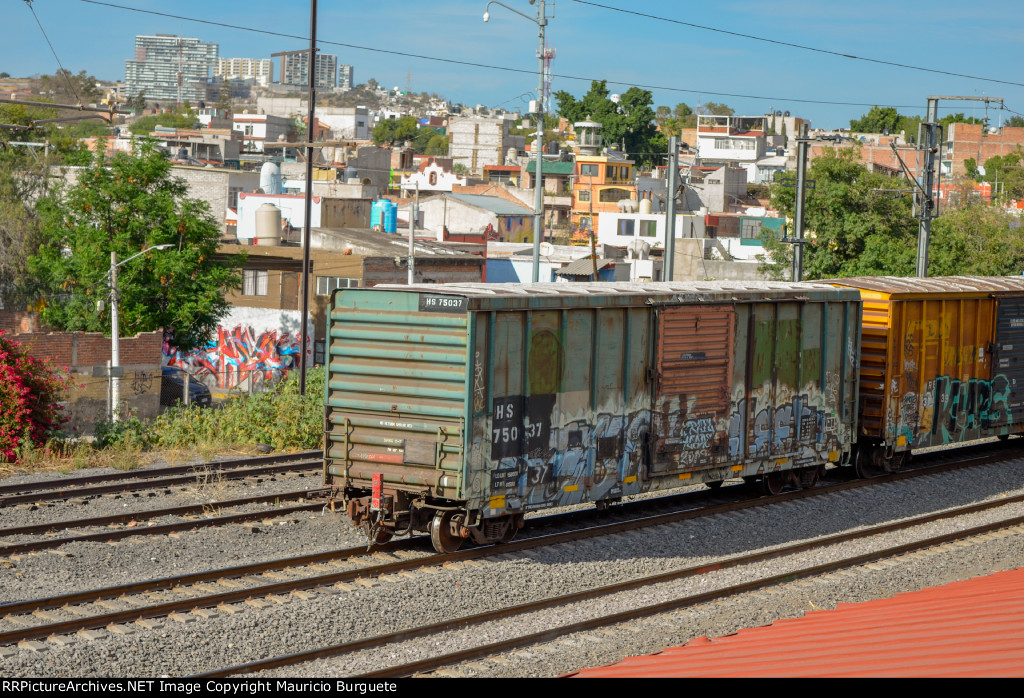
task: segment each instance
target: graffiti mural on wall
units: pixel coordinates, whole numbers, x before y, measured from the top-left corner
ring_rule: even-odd
[[[268,330],[258,334],[248,325],[237,325],[231,329],[219,327],[216,339],[200,349],[186,354],[180,352],[164,340],[164,359],[168,365],[181,368],[209,386],[228,389],[237,387],[251,376],[255,384],[271,384],[278,381],[290,370],[298,366],[302,342],[301,335],[275,330]]]

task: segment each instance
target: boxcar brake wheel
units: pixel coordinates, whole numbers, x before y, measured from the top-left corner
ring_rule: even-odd
[[[464,539],[453,534],[451,530],[451,523],[455,513],[451,511],[438,511],[432,519],[430,526],[430,535],[433,546],[438,553],[452,553],[458,550],[464,542]]]

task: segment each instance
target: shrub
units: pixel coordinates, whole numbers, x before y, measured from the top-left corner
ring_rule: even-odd
[[[9,339],[0,330],[0,462],[17,462],[19,450],[44,447],[50,439],[59,435],[66,420],[60,401],[70,385],[70,377],[67,370],[56,367],[48,360],[42,360],[29,356],[26,349],[19,343]]]
[[[178,406],[159,416],[152,424],[147,435],[149,444],[156,448],[186,448],[204,444],[231,446],[266,443],[277,449],[294,448],[315,449],[322,444],[324,387],[325,373],[323,366],[308,370],[305,397],[298,394],[299,375],[297,371],[293,371],[270,391],[232,400],[218,409]]]

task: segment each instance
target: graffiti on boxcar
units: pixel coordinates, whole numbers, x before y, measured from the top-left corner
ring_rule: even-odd
[[[756,411],[751,417],[750,456],[765,457],[775,453],[787,453],[802,444],[817,443],[835,439],[838,419],[826,417],[825,413],[814,406],[807,395],[798,395],[792,401],[773,408],[769,406]],[[729,417],[729,456],[733,459],[743,458],[743,432],[744,416],[747,410],[747,399],[737,402],[737,409]]]
[[[934,382],[934,406],[930,432],[934,440],[939,440],[943,443],[953,443],[977,437],[977,431],[1010,425],[1011,413],[1008,407],[1010,384],[1007,378],[1000,374],[991,380],[981,379],[969,379],[965,381],[947,376],[937,377]]]
[[[485,396],[484,367],[480,351],[476,351],[474,365],[474,385],[473,389],[474,397],[474,411],[478,413],[483,411],[485,407]]]
[[[644,443],[649,431],[650,411],[642,410],[629,414],[597,413],[593,419],[577,419],[555,424],[551,421],[556,395],[532,395],[525,399],[521,396],[495,398],[492,405],[491,457],[499,463],[491,478],[491,495],[517,495],[526,507],[537,508],[620,495],[623,480],[639,473]]]

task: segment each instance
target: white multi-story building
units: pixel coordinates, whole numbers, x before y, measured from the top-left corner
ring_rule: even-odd
[[[747,172],[747,181],[753,183],[757,178],[757,161],[765,157],[766,151],[766,117],[747,117],[716,115],[699,115],[697,127],[697,155],[702,166],[724,166],[743,167]]]
[[[364,105],[355,107],[337,107],[317,108],[315,117],[331,129],[331,138],[335,140],[369,140],[372,131],[369,110]]]
[[[341,65],[338,69],[338,86],[343,89],[347,90],[354,88],[354,77],[353,66],[349,65]]]
[[[206,98],[206,88],[210,72],[218,57],[218,44],[201,42],[195,38],[184,38],[173,35],[158,34],[150,36],[136,36],[134,58],[126,61],[125,79],[127,95],[133,97],[143,91],[148,101],[189,102],[195,104]]]
[[[286,85],[307,86],[309,81],[308,72],[308,51],[291,51],[271,54],[271,57],[280,57],[280,75],[279,82]],[[338,55],[316,53],[316,88],[332,88],[337,85],[338,71]]]
[[[263,114],[255,114],[244,113],[232,115],[232,130],[241,132],[243,139],[243,153],[264,152],[264,145],[268,142],[277,142],[286,138],[292,124],[289,118]]]
[[[252,79],[257,85],[265,86],[273,82],[273,61],[269,59],[231,58],[218,58],[213,69],[213,76],[217,79]]]

